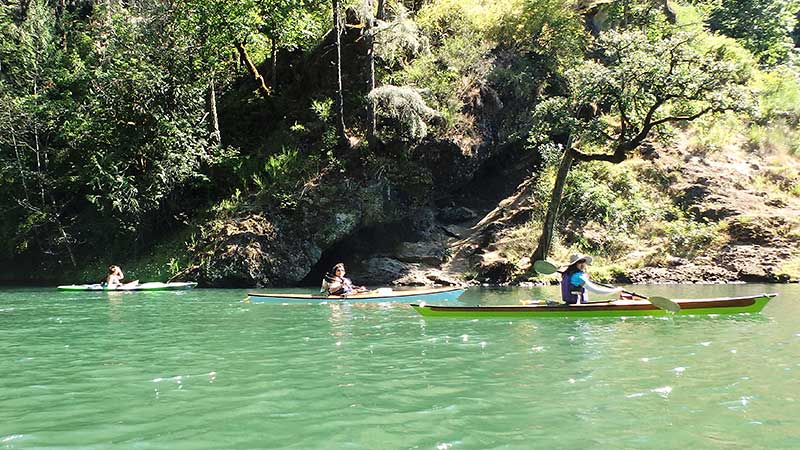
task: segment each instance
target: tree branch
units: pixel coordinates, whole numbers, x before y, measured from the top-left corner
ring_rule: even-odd
[[[656,126],[665,123],[669,122],[682,121],[691,121],[696,119],[705,114],[710,112],[715,109],[712,107],[708,107],[692,115],[688,116],[672,116],[660,119],[652,122],[651,126]]]
[[[597,161],[603,161],[618,164],[625,160],[627,156],[622,146],[617,146],[614,153],[610,154],[589,154],[583,153],[573,148],[568,148],[567,151],[571,153],[573,158],[582,162]]]
[[[265,98],[269,99],[271,96],[271,89],[267,86],[263,77],[258,71],[257,67],[252,62],[242,42],[236,42],[235,46],[239,54],[241,61],[247,66],[248,72],[252,75],[258,86],[258,89]]]

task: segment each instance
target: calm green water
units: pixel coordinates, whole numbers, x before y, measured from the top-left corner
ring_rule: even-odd
[[[800,442],[800,285],[740,285],[736,286],[636,286],[637,290],[668,297],[719,296],[777,291],[781,294],[758,316],[657,319],[563,319],[515,320],[423,319],[406,305],[270,305],[244,303],[245,290],[201,290],[173,293],[63,293],[48,289],[0,289],[0,448],[97,449],[534,449],[798,449]],[[462,299],[465,304],[518,303],[520,299],[556,294],[556,288],[469,291]]]

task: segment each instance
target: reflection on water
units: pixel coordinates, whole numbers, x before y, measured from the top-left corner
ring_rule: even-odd
[[[735,285],[731,286],[635,286],[635,291],[672,298],[731,296],[773,291],[781,293],[760,315],[661,318],[535,319],[424,319],[404,304],[267,305],[243,302],[246,292],[237,290],[136,293],[63,293],[34,289],[0,291],[0,445],[6,448],[303,448],[528,449],[534,447],[551,449],[795,448],[798,428],[797,410],[800,330],[799,286]],[[557,296],[557,286],[535,288],[471,289],[459,299],[464,304],[518,304],[522,300]]]

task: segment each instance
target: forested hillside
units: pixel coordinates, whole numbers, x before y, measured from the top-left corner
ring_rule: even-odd
[[[311,286],[334,262],[345,261],[357,282],[373,284],[513,283],[544,280],[531,269],[532,259],[563,260],[575,250],[596,255],[595,278],[639,282],[797,281],[800,268],[800,0],[175,0],[8,0],[0,3],[0,126],[0,281],[11,283],[85,282],[100,279],[109,263],[123,265],[129,275],[143,280],[194,279],[208,286]]]

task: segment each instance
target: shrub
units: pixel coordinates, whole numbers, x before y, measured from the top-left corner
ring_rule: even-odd
[[[427,121],[440,115],[428,106],[414,87],[404,86],[400,87],[391,85],[384,85],[373,90],[368,96],[374,107],[379,122],[378,133],[380,137],[386,140],[397,139],[404,141],[416,142],[427,136]]]
[[[725,238],[723,231],[725,226],[724,224],[708,223],[704,223],[683,219],[664,223],[661,229],[662,236],[666,239],[666,247],[670,254],[681,257],[693,257],[710,247],[720,244]]]
[[[780,67],[768,72],[758,71],[754,78],[754,87],[759,95],[759,110],[756,118],[760,124],[765,124],[777,119],[782,120],[790,126],[796,128],[800,122],[800,75],[787,67]]]
[[[419,55],[428,48],[427,39],[414,21],[407,17],[404,8],[400,7],[396,18],[391,22],[381,22],[375,32],[375,55],[391,67],[408,62]]]
[[[635,230],[641,223],[659,219],[664,209],[656,199],[658,194],[640,183],[634,173],[625,165],[611,165],[604,163],[589,163],[575,167],[570,173],[563,198],[562,206],[565,219],[573,222],[584,223],[595,222],[614,232],[627,232]]]

